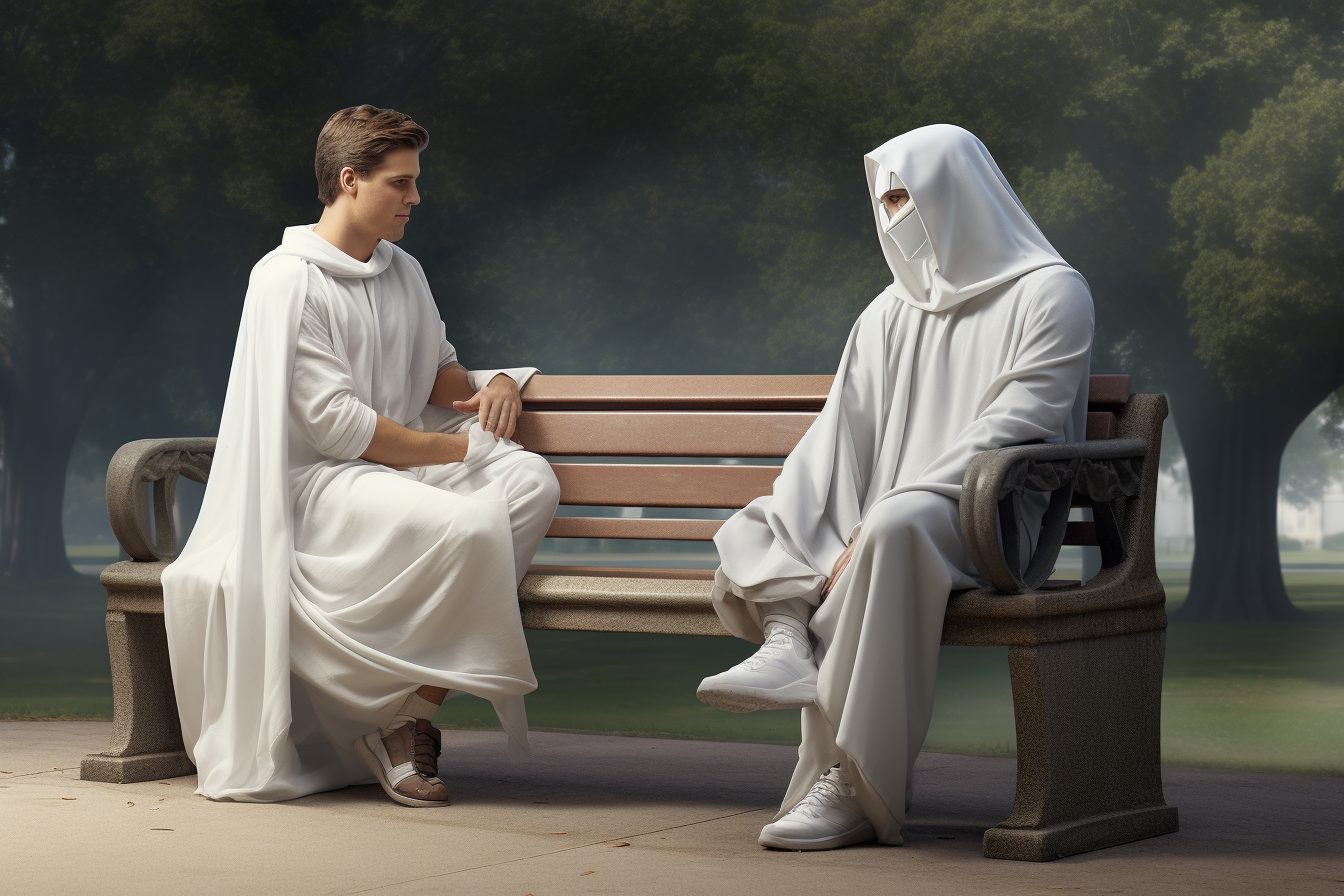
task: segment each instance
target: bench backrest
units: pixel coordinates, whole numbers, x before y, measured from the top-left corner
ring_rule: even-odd
[[[554,457],[586,457],[589,463],[554,462],[553,467],[561,486],[561,504],[614,507],[739,509],[757,497],[770,493],[779,464],[740,463],[696,464],[696,458],[784,458],[799,441],[823,405],[833,379],[829,376],[534,376],[522,392],[525,409],[519,420],[517,440],[531,451]],[[709,541],[723,524],[721,520],[557,516],[547,533],[552,537]],[[1087,436],[1089,440],[1116,438],[1118,413],[1130,398],[1129,375],[1093,375],[1090,382]],[[1095,544],[1095,535],[1084,525],[1071,525],[1066,544]],[[686,458],[689,463],[602,463],[601,458]],[[661,576],[694,579],[712,577],[707,570],[664,570]],[[602,570],[584,567],[590,575]]]

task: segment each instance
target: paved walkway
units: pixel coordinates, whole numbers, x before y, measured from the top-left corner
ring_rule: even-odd
[[[416,894],[821,894],[1046,894],[1062,891],[1159,894],[1344,894],[1344,778],[1314,778],[1167,767],[1166,798],[1182,812],[1180,833],[1045,864],[987,860],[979,854],[982,831],[1008,815],[1015,780],[1013,761],[926,753],[920,758],[914,806],[903,847],[866,846],[825,853],[781,853],[760,849],[754,841],[785,786],[795,753],[790,747],[536,732],[533,761],[517,766],[505,759],[501,734],[446,731],[443,772],[456,804],[441,810],[413,810],[394,805],[374,786],[355,787],[281,804],[212,803],[194,795],[193,777],[127,786],[78,781],[79,759],[107,744],[110,722],[0,722],[0,855],[0,891],[9,894]]]

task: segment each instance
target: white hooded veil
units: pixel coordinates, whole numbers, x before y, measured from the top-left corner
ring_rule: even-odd
[[[883,252],[896,281],[888,289],[913,306],[931,312],[942,312],[1040,267],[1066,264],[1034,222],[981,141],[965,129],[949,125],[932,125],[900,135],[864,157],[872,206]],[[908,262],[884,228],[885,213],[879,197],[898,187],[907,189],[927,232],[933,254]]]

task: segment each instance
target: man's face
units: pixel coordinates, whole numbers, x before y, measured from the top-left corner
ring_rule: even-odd
[[[404,146],[387,152],[380,167],[371,172],[368,179],[356,178],[352,169],[345,169],[341,172],[344,185],[353,186],[353,191],[347,187],[346,192],[353,200],[352,216],[359,229],[373,236],[393,242],[399,241],[404,234],[411,210],[420,200],[415,184],[420,172],[419,151]]]
[[[905,204],[909,202],[909,195],[907,190],[900,189],[890,191],[882,195],[881,200],[886,209],[889,216],[894,216]]]

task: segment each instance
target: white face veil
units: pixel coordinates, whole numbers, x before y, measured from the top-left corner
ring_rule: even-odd
[[[981,141],[968,131],[952,125],[940,124],[916,129],[895,138],[868,154],[864,159],[873,211],[883,251],[895,279],[889,290],[908,303],[925,311],[942,312],[1040,267],[1066,263],[1035,224]],[[911,202],[890,217],[879,197],[893,189],[907,189]]]

